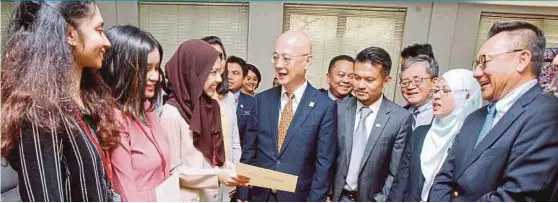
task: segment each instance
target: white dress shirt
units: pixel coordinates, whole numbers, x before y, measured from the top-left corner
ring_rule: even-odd
[[[413,126],[413,130],[418,127],[424,125],[429,125],[432,123],[433,117],[433,101],[431,100],[430,99],[427,103],[418,108],[419,112],[415,119],[416,122],[414,128]],[[411,114],[412,114],[415,109],[414,107],[411,107],[408,109]]]
[[[292,118],[294,119],[297,108],[309,82],[305,81],[302,86],[301,86],[295,90],[294,91],[293,93],[294,95],[292,107],[293,112],[293,116]],[[280,125],[281,117],[283,111],[288,101],[287,91],[285,87],[283,86],[282,85],[281,96],[281,105],[280,109],[278,122],[278,126]]]
[[[518,99],[522,96],[530,89],[537,84],[537,81],[538,80],[534,79],[524,84],[513,90],[503,97],[503,98],[496,102],[496,113],[492,127],[494,127],[497,123]]]

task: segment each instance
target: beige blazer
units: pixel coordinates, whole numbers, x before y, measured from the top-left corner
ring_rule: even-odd
[[[180,173],[181,197],[181,201],[186,202],[195,202],[199,201],[206,202],[219,202],[224,200],[229,201],[223,197],[228,196],[229,189],[220,186],[218,179],[219,168],[211,166],[210,162],[205,158],[201,152],[194,147],[192,131],[189,129],[189,125],[181,116],[177,108],[169,104],[165,104],[162,109],[161,124],[168,134],[170,140],[171,152],[171,173]],[[230,168],[234,168],[234,162],[238,162],[241,152],[236,119],[234,103],[234,98],[232,102],[233,107],[228,107],[234,114],[227,113],[230,129],[229,134],[223,136],[232,136],[231,141],[231,160],[227,160],[225,167]],[[223,105],[230,105],[230,101],[224,101]],[[228,100],[229,96],[222,98]]]

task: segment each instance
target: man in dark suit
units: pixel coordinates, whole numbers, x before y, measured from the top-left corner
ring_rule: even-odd
[[[256,96],[259,114],[258,119],[258,132],[255,145],[251,145],[246,149],[249,153],[248,160],[253,160],[255,166],[298,176],[298,180],[295,193],[253,186],[250,190],[250,201],[299,201],[303,202],[307,201],[316,202],[325,201],[332,177],[332,166],[335,158],[336,142],[336,120],[337,104],[309,84],[305,78],[306,69],[310,67],[312,61],[311,44],[308,34],[298,31],[288,31],[277,39],[273,59],[276,75],[281,86],[275,87],[260,93]],[[238,199],[245,200],[245,196]]]
[[[345,55],[340,55],[333,58],[330,62],[328,68],[327,78],[329,86],[328,90],[323,91],[329,98],[335,101],[340,101],[347,98],[351,96],[352,87],[351,83],[353,78],[353,72],[354,60],[352,57]]]
[[[227,60],[228,78],[229,88],[235,97],[237,121],[242,151],[242,155],[240,161],[241,163],[252,164],[246,158],[246,150],[248,146],[253,144],[257,133],[257,119],[258,113],[256,103],[256,99],[253,97],[241,92],[243,85],[244,78],[247,74],[248,70],[246,66],[246,62],[241,58],[234,56],[230,56]],[[246,197],[248,190],[247,188],[238,187],[237,191]]]
[[[542,31],[534,25],[523,22],[494,23],[489,33],[489,38],[480,49],[474,68],[474,76],[481,86],[482,97],[490,103],[468,116],[440,172],[437,176],[430,195],[430,201],[507,201],[557,201],[556,196],[551,194],[555,190],[558,162],[558,98],[545,94],[536,79],[540,73],[545,41]]]
[[[374,201],[385,201],[397,171],[399,161],[406,144],[407,139],[412,133],[410,113],[387,99],[383,96],[382,89],[387,86],[391,79],[389,75],[391,67],[391,60],[389,54],[381,48],[371,47],[363,50],[357,55],[354,70],[353,84],[355,97],[344,100],[338,103],[338,152],[336,162],[336,170],[332,201],[350,202],[361,201],[369,202]]]

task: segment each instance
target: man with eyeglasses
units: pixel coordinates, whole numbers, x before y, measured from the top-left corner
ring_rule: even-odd
[[[399,82],[403,96],[409,105],[404,106],[404,108],[409,110],[413,117],[412,123],[413,131],[417,126],[428,125],[432,122],[433,118],[432,103],[431,90],[434,84],[434,80],[438,75],[438,64],[434,58],[423,54],[414,57],[406,58],[401,67],[400,82]]]
[[[483,99],[489,102],[486,106],[474,112],[467,117],[443,166],[436,178],[430,196],[430,201],[455,201],[462,202],[479,201],[483,202],[500,201],[508,202],[515,201],[557,201],[556,189],[558,170],[558,98],[545,94],[536,79],[540,73],[546,40],[541,30],[530,23],[514,21],[514,22],[495,23],[489,31],[489,38],[481,47],[473,68],[473,75],[480,84]]]
[[[333,172],[332,166],[336,155],[337,139],[337,104],[308,83],[305,77],[306,70],[310,67],[312,60],[312,46],[310,38],[306,33],[299,31],[287,31],[278,38],[272,58],[277,79],[281,85],[257,94],[256,98],[259,115],[258,120],[258,131],[255,143],[245,150],[249,152],[247,158],[249,164],[264,168],[297,176],[298,180],[295,193],[253,186],[250,190],[250,201],[288,202],[292,201],[305,202],[322,202],[326,200]],[[240,200],[246,200],[246,197],[239,197]]]
[[[329,88],[326,92],[329,98],[335,101],[340,101],[347,98],[351,96],[352,87],[351,83],[353,78],[354,72],[353,68],[354,64],[354,59],[350,56],[344,55],[340,55],[335,57],[330,61],[328,69],[327,77]]]

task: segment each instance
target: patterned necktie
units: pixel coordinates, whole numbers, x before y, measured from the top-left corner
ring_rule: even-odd
[[[292,93],[286,92],[286,94],[288,98],[287,102],[282,112],[279,126],[278,143],[278,152],[280,152],[288,130],[290,124],[293,116],[293,104],[294,94]]]
[[[358,125],[353,137],[353,142],[349,164],[349,167],[346,180],[347,184],[351,190],[356,190],[358,185],[359,170],[365,150],[367,141],[366,123],[365,121],[368,116],[371,115],[372,111],[369,107],[362,107],[360,111],[361,111],[360,118]]]
[[[496,113],[496,109],[494,104],[490,104],[487,106],[488,112],[484,124],[475,144],[474,148],[476,148],[481,141],[482,141],[492,128]]]
[[[421,112],[417,109],[415,109],[412,113],[413,117],[412,118],[412,127],[415,128],[416,126],[416,120],[418,116],[420,113]]]

